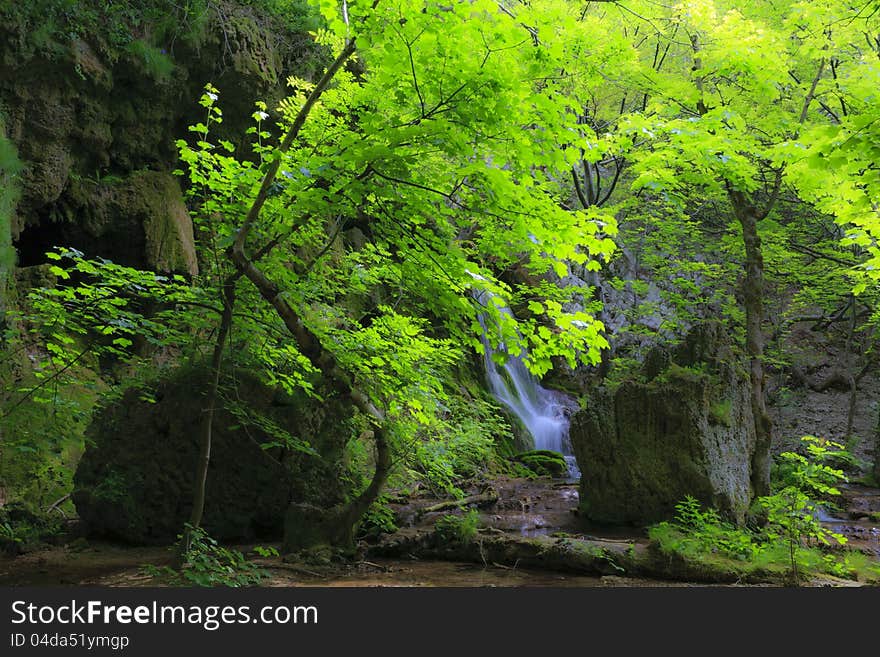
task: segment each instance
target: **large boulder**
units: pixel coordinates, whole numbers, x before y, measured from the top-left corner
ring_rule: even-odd
[[[305,397],[292,397],[261,383],[252,375],[239,370],[224,377],[222,400],[215,413],[203,525],[210,534],[223,541],[280,538],[287,509],[292,502],[328,506],[339,504],[345,497],[343,453],[350,432],[351,405],[329,394],[321,402]],[[100,409],[86,433],[90,442],[75,473],[73,499],[87,535],[110,538],[138,544],[166,544],[174,541],[190,513],[207,383],[207,368],[181,368],[146,389],[130,389],[118,400]],[[292,439],[307,442],[316,455],[282,446],[285,431]]]
[[[671,517],[676,503],[689,494],[720,511],[726,518],[742,524],[751,501],[750,464],[755,445],[755,432],[750,403],[748,375],[732,352],[721,324],[707,323],[695,327],[675,350],[658,348],[646,358],[640,376],[622,382],[614,388],[605,387],[588,396],[582,409],[573,416],[570,437],[582,476],[580,487],[581,513],[596,523],[644,525]]]

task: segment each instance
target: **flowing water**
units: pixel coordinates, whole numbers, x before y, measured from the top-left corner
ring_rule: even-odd
[[[537,378],[528,369],[523,361],[524,354],[517,356],[507,355],[504,366],[499,366],[492,358],[493,352],[507,353],[503,342],[494,350],[487,337],[486,317],[481,315],[480,320],[483,330],[484,361],[489,387],[494,397],[507,407],[522,423],[531,435],[535,449],[556,451],[564,455],[569,465],[570,478],[579,478],[580,474],[570,445],[569,434],[570,415],[577,407],[576,401],[564,393],[543,387]],[[503,307],[502,312],[512,315],[509,309]],[[484,304],[484,298],[478,298]]]

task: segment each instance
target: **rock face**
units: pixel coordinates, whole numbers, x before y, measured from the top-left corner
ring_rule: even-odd
[[[239,371],[225,377],[223,407],[215,415],[203,526],[213,537],[224,540],[273,539],[282,534],[284,515],[291,502],[330,506],[340,503],[344,496],[342,453],[349,432],[350,407],[329,395],[321,402],[294,398],[261,384],[251,375]],[[122,398],[99,411],[86,433],[92,443],[85,452],[76,471],[73,499],[87,535],[121,540],[138,544],[166,544],[174,541],[190,511],[207,377],[204,369],[186,368],[153,385],[145,395],[142,389],[130,389]],[[297,440],[307,440],[315,455],[278,446],[266,449],[260,445],[279,442],[271,426],[278,427]]]
[[[675,350],[656,349],[645,361],[640,378],[620,383],[616,389],[601,388],[587,398],[584,407],[573,416],[570,436],[582,477],[580,488],[581,513],[594,522],[609,524],[646,524],[671,517],[676,503],[689,494],[714,507],[729,519],[742,524],[751,501],[750,462],[756,441],[750,404],[747,372],[738,366],[720,323],[706,323],[695,327]]]
[[[8,230],[22,268],[43,263],[45,251],[55,246],[74,247],[89,257],[101,256],[131,267],[195,274],[191,222],[178,184],[170,174],[177,166],[176,139],[193,139],[187,127],[206,118],[198,100],[208,80],[220,90],[225,122],[213,124],[212,139],[232,139],[244,154],[251,151],[242,141],[257,99],[265,100],[272,109],[286,93],[285,76],[294,74],[308,79],[321,70],[324,53],[314,44],[305,27],[295,28],[291,17],[277,17],[255,3],[236,0],[207,3],[196,30],[184,25],[155,43],[148,41],[151,33],[159,34],[144,16],[155,16],[155,3],[145,0],[132,26],[106,3],[89,3],[105,23],[77,35],[23,5],[20,10],[0,13],[15,20],[0,20],[0,124],[25,166],[16,181],[19,194]],[[46,29],[35,30],[32,18]]]
[[[191,275],[198,274],[198,263],[195,248],[192,221],[185,205],[178,181],[169,173],[150,171],[133,172],[124,180],[106,183],[81,181],[71,187],[71,202],[75,207],[74,214],[79,217],[79,223],[69,241],[77,241],[89,253],[101,252],[101,245],[114,244],[112,255],[123,262],[136,263],[152,271],[185,273]],[[61,228],[58,236],[65,236],[65,231]]]

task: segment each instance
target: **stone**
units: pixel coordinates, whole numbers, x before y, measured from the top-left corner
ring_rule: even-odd
[[[149,268],[158,271],[187,273],[191,275],[198,275],[198,262],[196,254],[192,221],[184,203],[179,185],[173,177],[167,174],[150,172],[143,172],[132,186],[135,196],[143,205],[143,227],[146,239],[145,250],[146,263]]]
[[[282,535],[285,514],[292,503],[306,503],[322,507],[340,504],[345,495],[343,453],[349,434],[350,406],[328,394],[323,401],[291,396],[263,384],[251,374],[238,370],[223,377],[224,396],[215,414],[203,525],[208,533],[219,540],[275,539]],[[207,368],[178,368],[145,389],[133,388],[98,412],[86,432],[89,443],[75,472],[73,500],[87,536],[114,539],[136,544],[170,544],[189,518],[207,382]],[[277,436],[269,432],[266,423],[248,422],[248,416],[266,419],[298,440],[307,440],[315,455],[278,446],[264,448],[267,443],[277,443]],[[239,411],[232,413],[233,399]]]
[[[532,451],[523,452],[511,458],[512,460],[520,463],[529,470],[539,476],[564,477],[568,475],[568,465],[563,455],[558,452],[550,450],[530,450]]]
[[[39,157],[29,162],[24,172],[22,180],[23,200],[25,207],[40,209],[58,200],[68,182],[69,175],[73,160],[70,150],[66,145],[55,142],[48,142],[42,145]]]
[[[76,213],[82,218],[84,233],[90,239],[85,247],[88,255],[112,256],[122,264],[163,272],[197,275],[198,269],[192,222],[185,205],[179,184],[171,174],[153,171],[139,171],[122,180],[95,181],[81,184],[80,198],[83,204]]]
[[[309,504],[292,504],[287,510],[285,517],[283,552],[287,554],[300,552],[318,546],[327,546],[330,542],[330,531],[328,525],[332,525],[333,517],[332,511]]]
[[[650,380],[643,377],[622,382],[614,389],[603,387],[590,394],[572,419],[570,438],[582,476],[580,487],[580,512],[595,523],[645,525],[672,517],[675,504],[688,494],[715,508],[727,519],[743,524],[751,501],[750,464],[756,442],[747,374],[734,357],[721,327],[711,323],[695,327],[676,350],[670,350],[671,359],[662,371],[654,370],[667,359],[663,356],[648,357]]]

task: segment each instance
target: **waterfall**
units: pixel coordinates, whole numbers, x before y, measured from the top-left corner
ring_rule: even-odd
[[[576,401],[564,393],[542,387],[538,379],[528,370],[523,361],[524,354],[517,356],[508,355],[503,366],[499,366],[492,358],[493,353],[507,351],[503,342],[496,349],[492,348],[487,336],[486,315],[478,317],[483,330],[481,341],[484,347],[484,361],[489,388],[495,398],[507,407],[522,423],[531,435],[535,449],[556,451],[564,455],[569,466],[569,475],[577,479],[580,475],[569,441],[569,414],[578,408]],[[477,298],[484,306],[487,293],[483,292]],[[504,306],[500,312],[512,316],[510,309]]]

